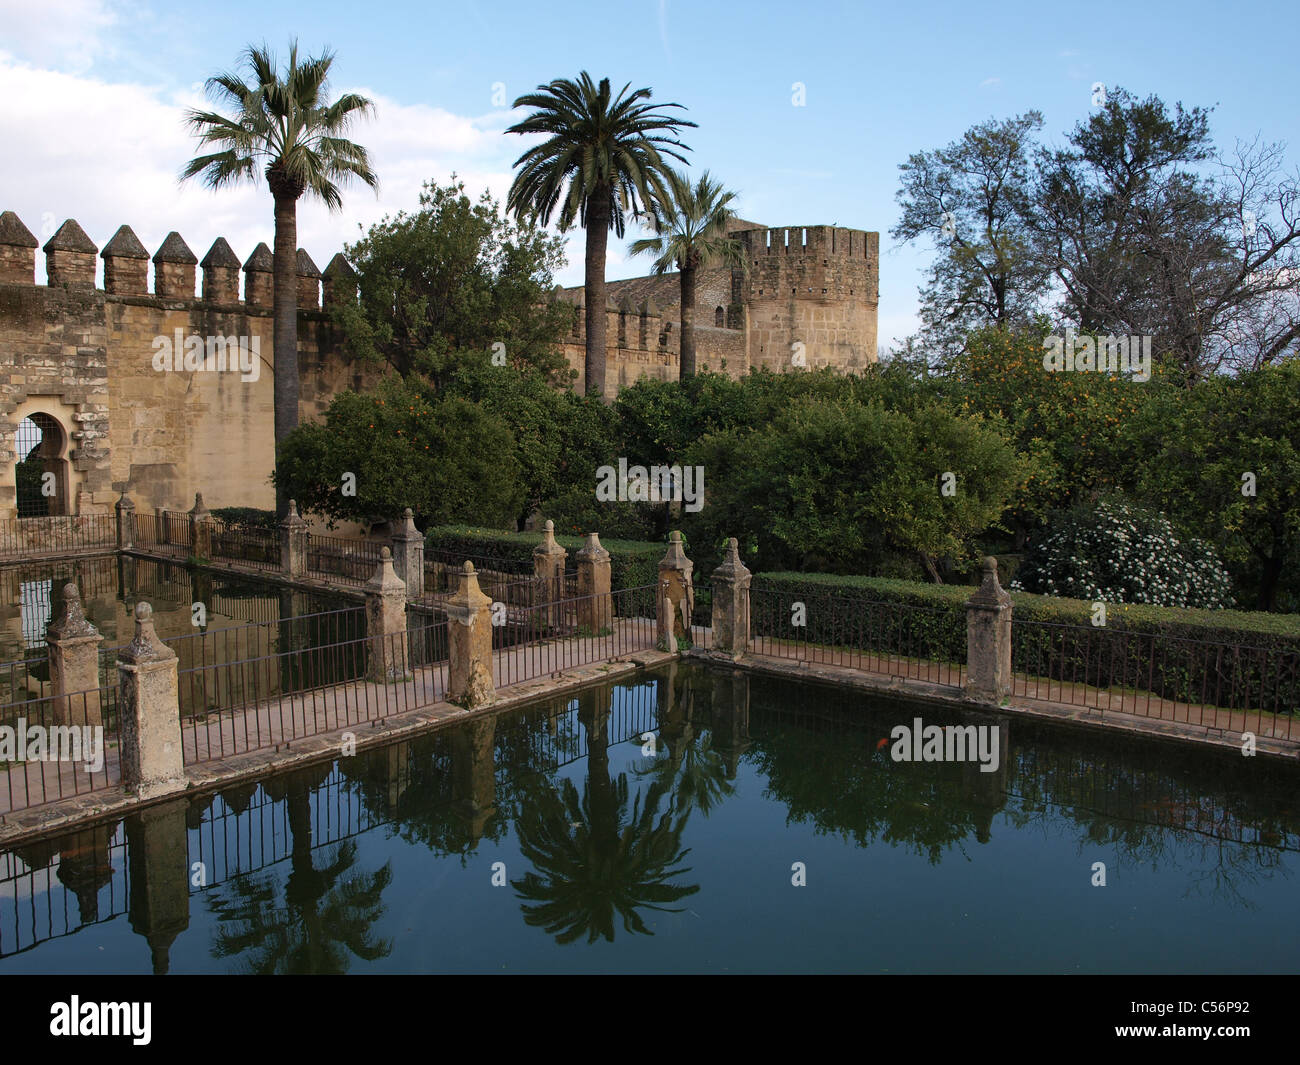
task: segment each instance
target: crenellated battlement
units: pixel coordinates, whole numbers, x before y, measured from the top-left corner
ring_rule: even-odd
[[[879,233],[832,226],[797,226],[736,231],[732,236],[740,242],[746,257],[752,260],[761,256],[807,256],[818,255],[846,260],[872,260],[878,256]]]
[[[151,296],[231,307],[242,304],[244,308],[270,312],[272,304],[273,255],[265,243],[259,243],[242,265],[227,239],[218,236],[201,262],[177,231],[171,231],[152,257],[128,224],[120,226],[101,251],[75,219],[67,219],[43,247],[49,288],[96,290],[97,257],[103,260],[103,293],[115,296]],[[299,248],[295,265],[300,311],[321,311],[323,282],[325,308],[357,299],[357,276],[341,253],[335,254],[323,274],[304,249]],[[37,239],[13,211],[0,212],[0,284],[35,285]],[[149,262],[153,262],[153,289],[149,289]],[[199,269],[202,273],[202,294],[196,294]],[[244,278],[242,300],[239,281],[241,272]]]

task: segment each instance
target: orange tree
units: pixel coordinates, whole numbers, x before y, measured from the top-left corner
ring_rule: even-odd
[[[1129,456],[1119,447],[1125,425],[1138,414],[1155,387],[1150,383],[1095,371],[1053,371],[1043,368],[1044,342],[1049,330],[1042,324],[1032,329],[1012,331],[991,327],[972,332],[963,351],[949,366],[947,383],[954,406],[962,413],[1001,416],[1015,448],[1031,462],[1031,469],[1022,485],[1013,494],[1005,519],[1016,534],[1017,544],[1052,511],[1065,508],[1102,490],[1128,484],[1136,474]]]

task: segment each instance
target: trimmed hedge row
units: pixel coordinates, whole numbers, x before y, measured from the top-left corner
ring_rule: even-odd
[[[470,556],[487,556],[514,561],[531,573],[533,549],[542,541],[542,533],[511,533],[465,526],[434,526],[425,533],[426,549]],[[640,541],[606,540],[602,538],[601,545],[611,554],[611,591],[658,584],[658,565],[666,553],[666,544]],[[583,537],[556,535],[556,541],[570,553],[568,565],[572,568],[574,555],[586,543]]]
[[[1011,592],[1014,608],[1012,631],[1013,670],[1066,683],[1085,683],[1091,686],[1135,688],[1172,699],[1295,712],[1300,706],[1300,616],[1236,611],[1198,610],[1108,603],[1105,627],[1092,626],[1093,603]],[[975,587],[820,574],[766,573],[755,575],[754,591],[774,593],[780,608],[774,612],[754,603],[754,633],[791,638],[790,603],[808,601],[807,625],[797,636],[815,643],[837,643],[867,650],[911,654],[958,663],[966,661],[966,602]],[[813,609],[819,601],[830,609]]]

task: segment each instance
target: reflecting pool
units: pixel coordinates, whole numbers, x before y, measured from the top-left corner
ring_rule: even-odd
[[[0,975],[27,972],[948,972],[1295,972],[1300,938],[1294,918],[1300,839],[1296,767],[1198,749],[956,711],[692,664],[680,664],[568,699],[473,719],[418,739],[217,793],[150,808],[128,818],[0,852]],[[896,729],[926,726],[997,729],[998,758],[896,761]]]

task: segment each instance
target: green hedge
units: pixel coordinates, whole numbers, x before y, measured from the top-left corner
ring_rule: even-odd
[[[1012,633],[1013,670],[1068,683],[1077,681],[1098,687],[1136,687],[1167,698],[1219,704],[1297,710],[1300,706],[1300,616],[1255,612],[1198,610],[1108,603],[1106,626],[1093,628],[1091,602],[1011,592],[1014,607]],[[762,573],[755,576],[753,589],[775,595],[754,603],[754,633],[962,663],[966,657],[965,603],[975,587],[820,574]],[[790,627],[790,604],[802,600],[808,604],[806,629]]]
[[[542,533],[511,533],[465,526],[435,526],[425,533],[426,549],[443,552],[504,559],[517,563],[523,572],[531,572],[533,550],[542,540]],[[658,584],[658,563],[666,553],[666,544],[639,541],[607,540],[601,538],[601,545],[611,554],[611,587],[613,591]],[[570,569],[573,557],[586,541],[582,537],[557,535],[555,540],[569,552]]]

